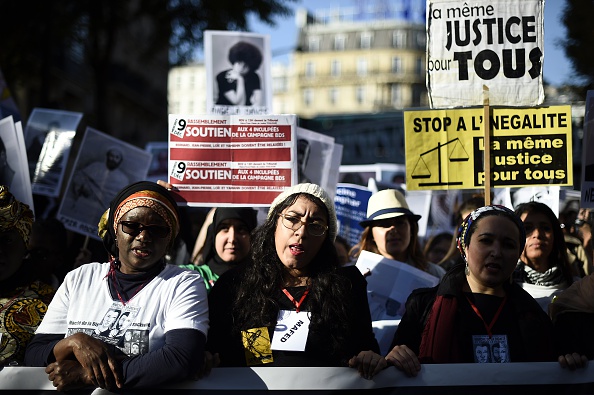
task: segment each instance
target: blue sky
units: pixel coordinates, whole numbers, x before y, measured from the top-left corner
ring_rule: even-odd
[[[565,0],[545,0],[544,25],[545,30],[544,41],[544,68],[543,72],[545,80],[553,85],[560,85],[570,82],[572,71],[571,66],[562,49],[556,43],[565,36],[565,29],[560,20],[562,10]],[[286,53],[296,45],[297,29],[294,16],[277,20],[277,26],[272,28],[255,20],[255,18],[250,19],[252,32],[263,34],[269,34],[271,38],[271,49],[274,56],[273,61],[288,61],[288,56],[275,54]],[[322,8],[326,9],[335,6],[352,6],[356,4],[356,0],[334,0],[330,1],[312,0],[303,0],[290,4],[295,9],[302,7],[310,10],[314,10]]]

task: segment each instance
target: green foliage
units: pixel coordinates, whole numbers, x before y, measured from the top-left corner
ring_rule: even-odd
[[[560,40],[559,44],[563,46],[566,54],[571,60],[577,79],[584,89],[594,89],[594,50],[594,26],[593,22],[594,12],[594,0],[566,0],[566,4],[562,13],[561,19],[566,28],[567,35],[564,40]]]
[[[55,65],[61,66],[67,57],[78,54],[83,64],[89,65],[97,72],[103,71],[110,66],[121,37],[133,35],[138,38],[137,45],[130,54],[141,62],[169,50],[169,59],[173,65],[182,64],[190,60],[197,47],[202,46],[203,32],[208,29],[214,30],[249,31],[248,16],[252,14],[272,26],[276,17],[290,15],[291,9],[287,4],[297,0],[151,0],[133,1],[111,0],[50,0],[46,1],[28,0],[0,0],[1,17],[0,32],[2,43],[0,54],[0,68],[12,84],[29,83]],[[141,21],[144,28],[140,29],[133,22]]]

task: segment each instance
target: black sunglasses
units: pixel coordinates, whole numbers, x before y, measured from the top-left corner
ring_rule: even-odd
[[[120,221],[119,223],[122,227],[122,231],[127,234],[134,236],[138,235],[144,230],[148,231],[152,236],[159,238],[163,238],[167,237],[170,233],[170,228],[166,226],[154,225],[144,225],[138,222]]]

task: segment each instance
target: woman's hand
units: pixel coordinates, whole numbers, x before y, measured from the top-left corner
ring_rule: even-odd
[[[157,180],[157,184],[165,188],[170,191],[174,190],[178,190],[174,186],[166,181],[161,180]]]
[[[352,357],[349,361],[349,367],[357,368],[360,375],[366,379],[370,379],[382,370],[387,367],[387,363],[386,359],[382,356],[372,351],[362,351],[356,356]]]
[[[113,353],[109,350],[108,345],[101,341],[83,333],[76,333],[65,338],[56,344],[54,348],[54,353],[57,362],[61,362],[74,359],[80,364],[89,380],[94,386],[102,388],[121,388],[123,383],[120,364]]]
[[[412,377],[416,376],[420,370],[421,366],[418,358],[414,352],[409,348],[405,345],[398,345],[391,350],[386,357],[387,362],[395,366],[400,370],[404,372],[407,376]]]
[[[77,361],[71,360],[63,360],[65,361],[56,362],[49,364],[44,371],[48,374],[49,379],[57,390],[62,392],[81,388],[87,386],[97,386],[88,375],[83,367]]]
[[[234,68],[231,68],[225,75],[225,77],[229,83],[232,83],[234,81],[243,80],[243,77],[239,71]]]
[[[220,365],[220,359],[218,353],[213,354],[208,351],[204,351],[204,363],[201,368],[201,369],[193,378],[197,380],[209,375],[212,369]]]
[[[588,358],[584,355],[581,355],[577,353],[562,355],[558,357],[558,361],[562,368],[567,368],[573,370],[586,367],[588,362]]]

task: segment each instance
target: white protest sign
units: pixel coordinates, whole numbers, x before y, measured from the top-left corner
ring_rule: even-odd
[[[27,122],[24,134],[30,176],[32,185],[32,190],[35,194],[51,197],[58,197],[64,180],[69,155],[73,140],[82,117],[83,113],[40,108],[34,108]]]
[[[64,224],[67,229],[98,239],[97,228],[101,216],[109,206],[110,202],[122,188],[134,182],[146,179],[147,173],[152,156],[149,152],[115,138],[92,128],[87,128],[76,159],[67,185],[65,194],[58,211],[57,218]]]
[[[522,106],[536,106],[544,101],[542,66],[544,55],[544,0],[524,0],[520,1],[498,0],[427,0],[427,85],[431,108],[444,108],[483,105],[483,85],[489,87],[489,105]]]
[[[418,269],[406,263],[386,258],[381,255],[366,251],[362,251],[356,263],[356,267],[365,275],[371,273],[366,276],[368,300],[372,321],[390,321],[399,320],[404,313],[406,300],[414,289],[425,287],[433,287],[439,283],[439,278]],[[397,325],[388,325],[384,328],[374,327],[374,332],[377,338],[391,341]],[[379,344],[383,352],[387,352],[386,344]]]
[[[334,138],[323,134],[299,127],[296,128],[297,146],[297,154],[298,182],[310,182],[319,185],[326,190],[331,197],[334,197],[339,175],[338,169],[342,158],[342,147],[335,144]]]
[[[33,211],[33,201],[25,151],[21,122],[14,122],[12,115],[0,120],[0,184],[8,186],[10,191],[16,199],[28,205]]]

